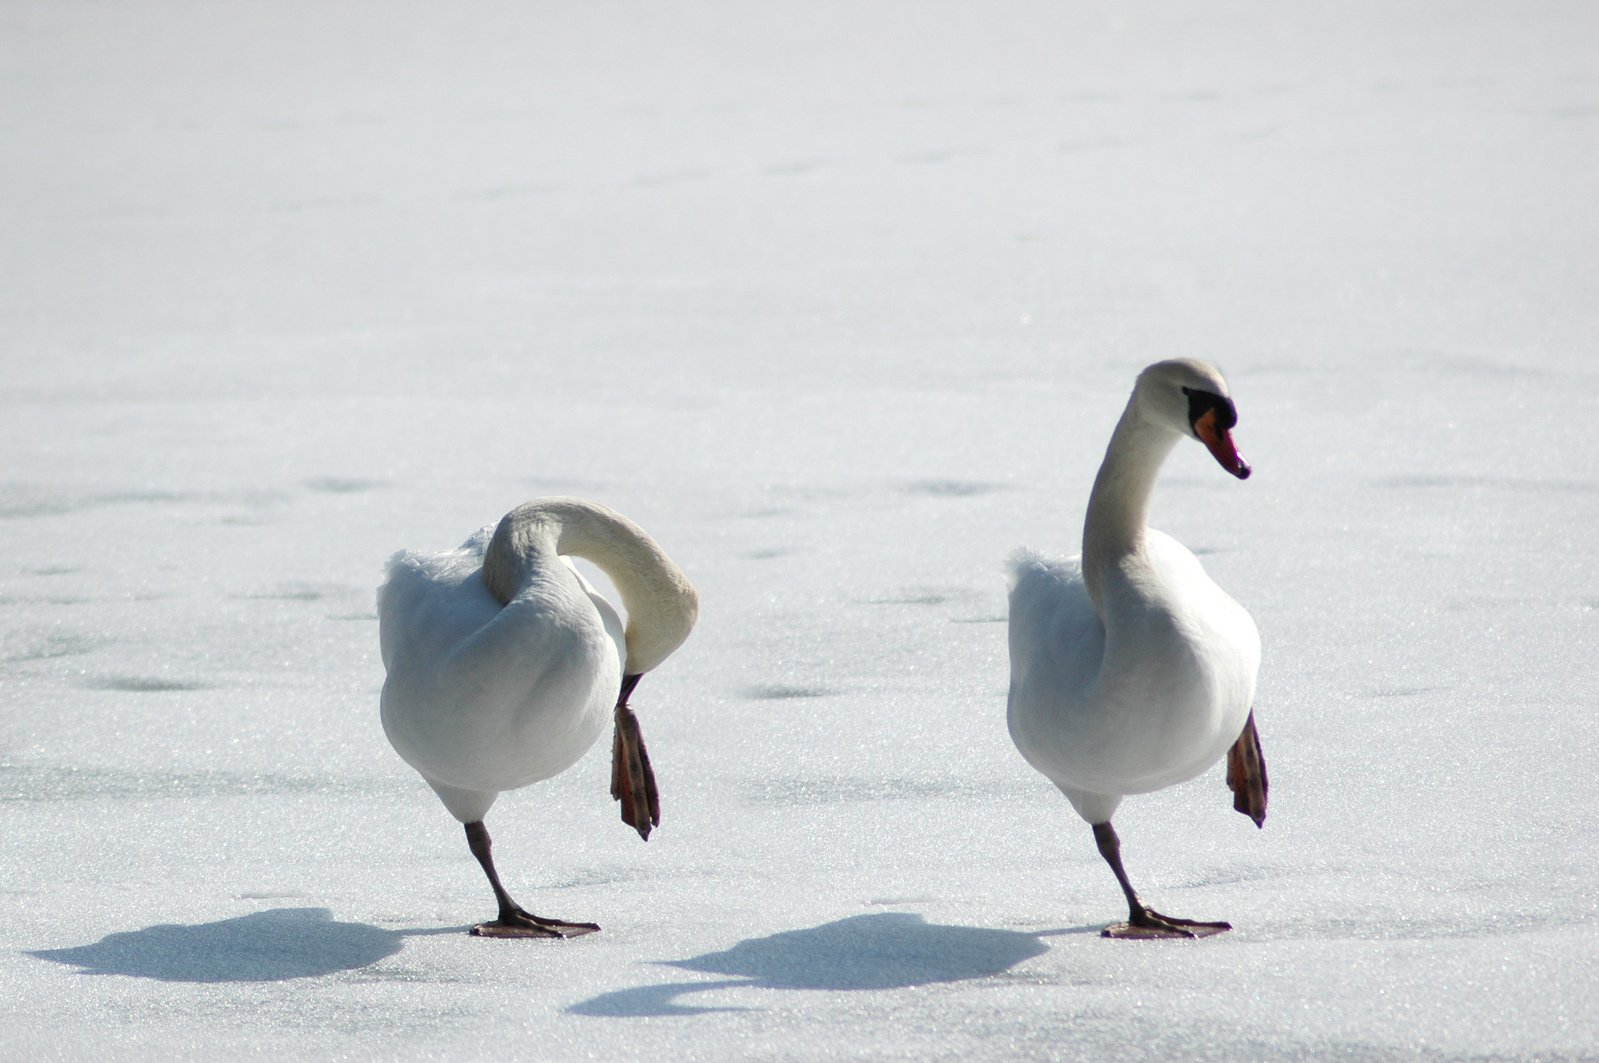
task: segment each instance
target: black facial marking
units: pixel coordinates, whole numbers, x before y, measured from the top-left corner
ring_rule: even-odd
[[[1236,408],[1230,399],[1210,392],[1183,387],[1182,391],[1189,397],[1189,420],[1191,428],[1206,413],[1212,409],[1216,410],[1216,427],[1227,432],[1237,425]]]

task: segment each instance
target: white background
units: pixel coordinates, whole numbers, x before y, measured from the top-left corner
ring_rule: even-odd
[[[825,1059],[1577,1059],[1599,1054],[1599,723],[1599,359],[1599,6],[1573,3],[602,3],[576,4],[17,2],[0,11],[0,898],[0,1054],[8,1058]],[[1075,553],[1088,485],[1137,369],[1173,354],[1213,358],[1229,373],[1255,478],[1233,482],[1196,446],[1179,449],[1156,491],[1155,522],[1187,543],[1258,620],[1266,648],[1257,712],[1274,789],[1264,831],[1232,812],[1220,772],[1124,805],[1117,818],[1131,875],[1154,906],[1237,928],[1197,944],[1103,941],[1123,902],[1083,823],[1007,741],[1003,558],[1017,545]],[[480,941],[463,933],[493,907],[456,823],[382,738],[373,590],[393,549],[448,547],[519,502],[578,493],[622,509],[660,539],[702,591],[700,627],[635,696],[661,783],[665,818],[647,846],[616,819],[602,746],[561,779],[503,797],[488,818],[507,885],[534,911],[601,922],[605,932],[569,943]]]

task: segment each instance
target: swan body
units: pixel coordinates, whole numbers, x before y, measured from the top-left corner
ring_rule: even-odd
[[[536,585],[503,607],[491,594],[483,577],[483,555],[496,526],[488,525],[456,549],[430,555],[406,552],[394,556],[380,598],[380,643],[387,674],[380,712],[386,735],[396,751],[436,789],[447,808],[464,823],[483,818],[499,793],[554,777],[575,764],[601,734],[614,706],[625,650],[620,621],[613,607],[563,557],[547,567]]]
[[[1007,713],[1010,735],[1024,758],[1059,788],[1089,825],[1129,898],[1131,933],[1118,936],[1193,935],[1195,926],[1213,931],[1227,926],[1170,919],[1143,907],[1126,881],[1110,819],[1124,796],[1154,791],[1196,777],[1226,755],[1236,806],[1260,823],[1264,819],[1266,779],[1252,714],[1260,652],[1259,634],[1249,613],[1211,580],[1193,554],[1173,538],[1147,527],[1148,505],[1156,474],[1173,447],[1185,436],[1203,442],[1225,469],[1242,480],[1251,472],[1230,438],[1237,414],[1224,380],[1214,367],[1188,359],[1154,364],[1141,374],[1111,441],[1088,503],[1082,555],[1058,562],[1025,550],[1012,557],[1009,628],[1011,679]]]
[[[470,844],[500,897],[482,820],[500,793],[553,777],[578,762],[614,717],[613,795],[623,802],[623,818],[645,837],[660,818],[653,777],[627,698],[642,675],[670,655],[686,638],[697,616],[697,597],[687,578],[643,530],[612,510],[584,500],[555,498],[531,501],[473,535],[458,548],[430,554],[403,551],[393,556],[378,596],[380,649],[387,674],[380,703],[384,732],[398,753],[431,785],[451,814],[466,825]],[[622,597],[628,622],[578,573],[566,555],[587,557],[608,574]],[[501,919],[511,925],[483,924],[476,932],[551,937],[517,925],[516,907],[503,896]],[[537,926],[579,932],[593,926],[544,920]]]
[[[1014,742],[1031,765],[1052,780],[1089,819],[1108,819],[1122,795],[1151,792],[1196,777],[1217,762],[1237,738],[1252,705],[1260,652],[1258,635],[1249,614],[1208,578],[1195,557],[1172,537],[1151,530],[1147,545],[1149,570],[1144,579],[1117,586],[1112,636],[1084,590],[1080,557],[1057,563],[1027,552],[1014,560],[1011,604],[1012,688],[1007,716]]]

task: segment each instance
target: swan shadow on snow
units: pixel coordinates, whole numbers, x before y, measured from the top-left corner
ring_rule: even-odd
[[[405,938],[420,932],[398,932],[360,923],[336,921],[326,908],[283,908],[197,925],[162,924],[135,931],[112,933],[90,945],[27,952],[33,957],[81,967],[83,973],[124,975],[168,981],[201,983],[278,981],[328,975],[369,966],[400,951]]]
[[[569,1007],[570,1013],[603,1017],[635,1017],[696,1014],[743,1009],[689,1006],[678,999],[691,992],[748,987],[781,990],[887,990],[992,977],[1046,951],[1039,938],[1059,931],[1037,934],[998,929],[930,924],[916,913],[888,912],[850,917],[815,927],[748,939],[727,950],[675,961],[664,961],[662,965],[728,977],[723,980],[649,985],[603,994]]]

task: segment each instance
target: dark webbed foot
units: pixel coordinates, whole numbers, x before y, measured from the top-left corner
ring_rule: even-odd
[[[1257,827],[1262,827],[1266,814],[1269,785],[1261,744],[1251,710],[1241,733],[1227,754],[1226,782],[1233,793],[1235,810],[1249,816]]]
[[[641,676],[633,675],[624,678],[620,696],[615,707],[615,729],[613,741],[613,767],[611,794],[620,804],[621,820],[636,830],[642,839],[647,840],[651,831],[660,821],[660,806],[656,784],[637,718],[626,701]]]
[[[512,899],[501,883],[492,858],[492,842],[483,821],[479,820],[464,825],[470,849],[484,871],[498,903],[499,911],[497,919],[473,927],[469,933],[474,936],[504,938],[569,938],[598,931],[600,926],[590,923],[574,923],[537,916],[525,910]]]
[[[601,928],[594,923],[576,923],[542,917],[529,913],[518,905],[507,911],[503,911],[496,920],[474,926],[469,933],[473,936],[503,938],[569,938],[596,932]]]
[[[1099,852],[1109,865],[1122,889],[1129,905],[1129,918],[1127,922],[1114,924],[1103,931],[1102,936],[1112,938],[1173,938],[1192,939],[1211,936],[1232,929],[1231,924],[1223,921],[1203,922],[1162,915],[1142,903],[1129,881],[1121,860],[1119,839],[1110,821],[1092,825]]]
[[[1224,921],[1206,922],[1166,916],[1147,908],[1142,908],[1130,914],[1129,921],[1111,925],[1102,932],[1102,937],[1113,938],[1136,939],[1171,938],[1193,939],[1211,936],[1232,929],[1231,924]]]

